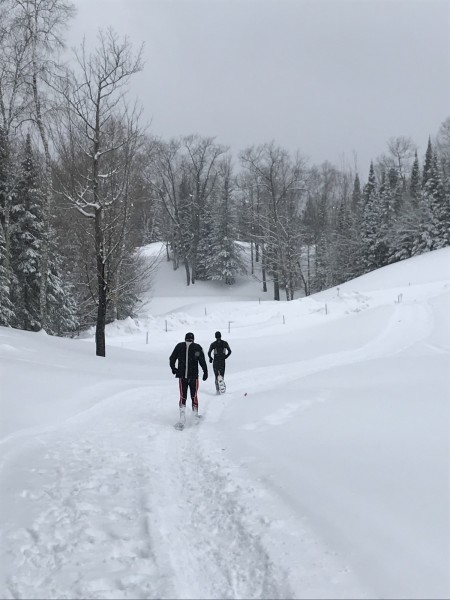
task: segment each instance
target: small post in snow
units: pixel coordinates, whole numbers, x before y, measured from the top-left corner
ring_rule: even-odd
[[[230,327],[231,321],[228,321],[228,333],[230,333]]]
[[[398,303],[401,303],[403,295],[404,294],[399,294],[398,297]]]
[[[146,344],[148,344],[148,330],[146,333]]]
[[[325,304],[325,312],[326,316],[328,313],[327,308],[327,304]]]
[[[339,291],[340,291],[338,286],[337,289],[337,295],[339,298]]]
[[[283,324],[285,324],[285,316],[283,313]]]
[[[167,332],[168,331],[167,324],[167,320],[165,320],[165,331]]]
[[[206,306],[204,310],[205,310],[205,317],[207,315],[207,311]]]

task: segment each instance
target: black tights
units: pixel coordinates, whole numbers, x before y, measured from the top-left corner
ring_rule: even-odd
[[[199,381],[198,378],[179,378],[179,386],[180,392],[179,407],[186,406],[187,392],[189,387],[192,401],[192,410],[198,410],[198,398],[197,393]]]

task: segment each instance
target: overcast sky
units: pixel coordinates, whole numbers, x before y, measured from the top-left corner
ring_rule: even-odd
[[[356,152],[359,171],[365,175],[370,161],[384,152],[388,138],[401,135],[413,138],[423,156],[429,135],[435,135],[442,121],[450,115],[450,0],[74,0],[78,12],[68,36],[69,45],[78,45],[84,34],[89,42],[93,41],[99,28],[111,26],[121,35],[127,35],[137,47],[144,42],[145,69],[134,78],[133,92],[141,101],[151,132],[165,139],[191,133],[217,137],[216,142],[230,146],[234,154],[250,145],[273,141],[291,151],[298,150],[315,164],[328,160],[338,165],[344,160],[353,165]]]

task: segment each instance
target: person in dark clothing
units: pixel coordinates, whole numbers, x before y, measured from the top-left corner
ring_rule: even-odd
[[[218,376],[221,375],[224,379],[225,371],[225,361],[231,354],[229,343],[221,338],[221,332],[217,331],[215,334],[215,341],[211,344],[208,352],[209,362],[213,364],[213,368],[215,376],[216,393],[220,393],[219,387]]]
[[[180,416],[180,422],[185,423],[185,413],[188,387],[190,391],[192,402],[192,408],[195,417],[198,417],[198,398],[197,394],[199,382],[198,376],[199,372],[198,365],[200,365],[203,371],[203,381],[207,381],[208,371],[204,353],[202,347],[198,344],[194,342],[194,333],[188,332],[185,337],[185,342],[181,342],[176,345],[169,359],[171,371],[179,380],[179,384],[180,396],[179,400]]]

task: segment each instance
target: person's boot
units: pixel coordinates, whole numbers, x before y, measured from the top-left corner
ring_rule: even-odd
[[[185,424],[186,420],[186,416],[185,411],[186,410],[185,406],[180,406],[180,423]]]

